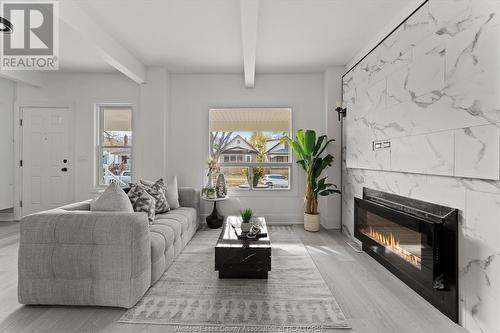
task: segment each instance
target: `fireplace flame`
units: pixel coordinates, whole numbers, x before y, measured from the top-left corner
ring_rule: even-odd
[[[400,242],[391,231],[389,235],[385,235],[369,226],[369,229],[367,235],[399,256],[411,264],[415,266],[420,269],[421,267],[421,258],[411,253],[402,247],[400,246]]]

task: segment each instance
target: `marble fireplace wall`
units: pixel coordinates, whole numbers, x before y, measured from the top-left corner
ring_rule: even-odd
[[[500,122],[500,74],[500,2],[496,0],[430,0],[364,60],[344,77],[344,100],[349,110],[345,119],[346,141],[346,161],[347,167],[499,180]],[[373,141],[391,141],[390,149],[373,150]]]
[[[348,109],[343,128],[343,171],[342,222],[344,232],[352,235],[354,220],[353,211],[354,197],[362,197],[362,187],[367,187],[458,208],[460,213],[460,323],[471,332],[500,332],[500,226],[500,0],[430,0],[359,64],[343,78],[343,99]],[[374,141],[391,142],[391,147],[373,150]]]

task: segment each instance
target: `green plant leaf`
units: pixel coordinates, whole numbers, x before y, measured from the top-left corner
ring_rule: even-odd
[[[316,132],[312,130],[307,130],[304,135],[304,152],[308,155],[310,156],[313,155],[316,143]]]
[[[319,191],[319,195],[323,196],[327,196],[331,194],[336,193],[340,194],[342,192],[338,190],[328,189],[320,192]]]
[[[285,136],[280,139],[280,143],[289,143],[287,144],[291,145],[293,141],[290,137],[286,136]]]
[[[327,178],[328,177],[324,177],[324,178],[319,179],[317,183],[317,187],[316,191],[321,191],[327,188],[326,184],[325,186],[325,182]]]
[[[317,156],[321,155],[330,143],[335,141],[335,139],[331,139],[327,141],[326,141],[324,146],[314,155]]]
[[[321,135],[318,139],[314,149],[313,155],[316,156],[318,155],[318,151],[319,151],[324,140],[328,138],[327,137],[326,135]]]
[[[296,163],[302,166],[303,169],[307,171],[307,169],[306,164],[304,160],[298,160]]]
[[[317,199],[318,195],[326,196],[335,193],[340,193],[340,191],[336,189],[336,185],[327,182],[327,177],[321,177],[321,175],[326,168],[331,166],[335,158],[331,155],[321,156],[329,144],[334,141],[333,139],[329,140],[325,134],[316,139],[316,134],[314,130],[306,130],[300,129],[295,134],[296,139],[295,141],[288,137],[283,137],[282,142],[288,143],[298,157],[297,163],[304,169],[307,175],[308,188],[309,188],[311,196]]]
[[[302,145],[304,141],[304,131],[302,129],[298,129],[300,130],[296,131],[296,142],[297,142]]]
[[[297,142],[293,142],[292,141],[291,146],[295,152],[298,156],[299,158],[303,159],[303,160],[307,158],[305,154],[301,145]]]
[[[332,165],[333,159],[334,159],[332,155],[328,154],[328,155],[324,157],[321,161],[321,163],[318,168],[318,176],[328,167]]]

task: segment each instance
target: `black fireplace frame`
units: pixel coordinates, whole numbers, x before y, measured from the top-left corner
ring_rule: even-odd
[[[354,198],[354,236],[361,241],[363,250],[447,316],[452,320],[458,323],[458,210],[451,208],[366,188],[363,188],[363,199]],[[380,244],[360,230],[359,214],[364,211],[374,214],[415,231],[425,236],[432,249],[432,255],[423,257],[421,269],[416,268],[396,254],[392,255]]]

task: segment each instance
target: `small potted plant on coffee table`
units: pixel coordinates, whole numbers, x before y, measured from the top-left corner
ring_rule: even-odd
[[[245,233],[246,233],[250,230],[251,226],[250,222],[253,215],[253,211],[249,208],[242,210],[241,213],[242,222],[241,225],[241,231]]]

